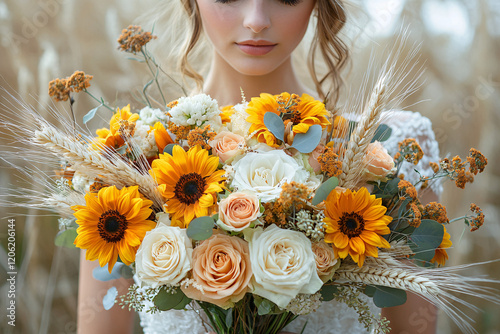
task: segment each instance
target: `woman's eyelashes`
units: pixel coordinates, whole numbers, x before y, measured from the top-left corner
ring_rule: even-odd
[[[294,6],[300,3],[301,0],[274,0],[286,5],[293,6]],[[238,1],[242,1],[240,0],[215,0],[216,3],[220,3],[224,4],[231,3]]]

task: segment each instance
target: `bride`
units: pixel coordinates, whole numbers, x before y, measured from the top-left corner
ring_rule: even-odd
[[[263,92],[278,94],[282,92],[306,93],[318,99],[327,99],[327,108],[331,109],[336,101],[341,82],[340,73],[348,58],[348,50],[338,36],[346,21],[346,11],[342,0],[171,0],[164,4],[170,15],[191,24],[182,54],[179,58],[179,68],[184,77],[194,79],[199,89],[214,98],[222,105],[234,105],[241,101],[241,88],[247,97],[256,96]],[[82,250],[79,290],[78,333],[132,333],[134,315],[116,306],[110,311],[104,311],[96,295],[101,291],[105,291],[112,285],[92,279],[91,271],[97,264],[86,261]],[[361,333],[366,331],[357,320],[357,314],[344,304],[328,302],[312,315],[300,317],[285,329],[289,332],[299,333],[307,320],[304,333]],[[439,159],[439,152],[429,120],[416,113],[406,112],[394,112],[389,120],[394,133],[384,145],[393,155],[397,149],[397,143],[409,135],[415,136],[427,155],[417,168],[431,172],[427,162]],[[392,333],[435,333],[436,309],[414,295],[409,297],[405,305],[381,311],[391,322]],[[210,333],[210,328],[202,322],[200,314],[192,310],[162,312],[158,314],[140,314],[142,326],[145,334],[164,333]],[[313,88],[307,87],[299,77],[301,69],[292,64],[292,53],[303,39],[310,22],[315,26],[314,35],[309,50],[308,69]],[[200,55],[200,60],[210,65],[205,79],[188,63],[188,56],[204,38],[212,45],[211,51]],[[423,195],[422,203],[436,200],[438,187]],[[119,284],[113,283],[123,295],[131,282],[123,281]],[[412,181],[413,165],[403,172],[408,180]],[[326,66],[326,74],[319,77],[318,62]],[[177,49],[175,45],[161,45],[162,48]],[[372,304],[372,312],[381,312]],[[172,35],[177,32],[165,31]]]

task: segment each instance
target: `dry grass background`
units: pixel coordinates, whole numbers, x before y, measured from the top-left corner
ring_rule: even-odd
[[[415,0],[403,2],[402,11],[399,5],[400,1],[386,0],[370,19],[366,16],[359,26],[364,26],[368,32],[377,32],[394,15],[400,23],[411,24],[410,40],[422,42],[421,54],[427,66],[422,89],[408,100],[407,104],[427,100],[411,108],[432,119],[442,154],[466,156],[469,146],[477,147],[489,157],[489,165],[484,174],[464,191],[447,184],[442,200],[452,218],[466,213],[471,201],[479,203],[488,217],[484,227],[472,235],[459,224],[450,228],[454,247],[450,252],[450,264],[458,264],[499,258],[500,214],[500,152],[498,148],[500,137],[500,62],[500,3],[495,0],[462,0],[448,1],[465,8],[470,27],[466,35],[457,37],[460,41],[469,40],[462,46],[449,35],[432,33],[426,25],[422,7],[431,1]],[[25,101],[39,105],[39,112],[44,113],[44,106],[51,104],[47,92],[47,82],[53,78],[70,75],[76,69],[95,75],[91,89],[96,96],[103,96],[116,105],[126,104],[132,99],[127,92],[142,87],[148,79],[142,67],[125,59],[125,55],[116,50],[116,39],[122,29],[134,21],[135,17],[155,4],[155,0],[128,1],[66,0],[0,0],[0,85],[17,92]],[[57,218],[11,208],[1,208],[0,215],[0,262],[0,333],[76,333],[78,250],[55,248],[52,241],[57,231]],[[5,251],[7,217],[16,218],[18,276],[16,327],[7,326],[5,314],[7,297],[6,270],[7,256]],[[376,45],[380,48],[392,45],[395,35],[359,38],[353,50],[353,70],[366,68],[370,49]],[[476,303],[485,312],[474,315],[479,333],[500,333],[499,307],[490,304]],[[0,170],[0,186],[13,188],[30,185],[30,180],[17,179],[12,170],[2,163]],[[77,120],[96,105],[84,95],[79,95],[76,104]],[[482,266],[473,270],[473,274],[486,274],[500,279],[500,270],[497,263]],[[440,333],[454,333],[457,329],[443,316],[440,321]],[[354,88],[360,83],[354,74],[348,81]],[[89,126],[94,129],[101,123],[97,120]]]

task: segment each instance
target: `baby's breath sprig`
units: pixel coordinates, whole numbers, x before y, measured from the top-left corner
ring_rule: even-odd
[[[137,312],[145,312],[153,314],[159,312],[158,308],[153,302],[153,300],[162,288],[166,287],[159,286],[155,288],[151,287],[146,288],[141,290],[138,285],[134,284],[129,287],[127,294],[119,297],[120,301],[119,304],[123,309],[128,308],[129,311],[134,310]],[[152,303],[152,306],[149,306],[146,310],[146,304],[149,304]]]
[[[360,299],[361,287],[355,286],[342,286],[338,288],[334,298],[336,301],[341,302],[353,309],[358,313],[358,320],[369,332],[373,327],[373,333],[383,333],[381,334],[389,333],[391,329],[389,326],[390,322],[384,317],[377,316],[372,313],[366,301]]]

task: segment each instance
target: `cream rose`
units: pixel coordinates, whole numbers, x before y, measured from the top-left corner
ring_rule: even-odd
[[[369,144],[363,161],[365,165],[364,174],[365,178],[369,181],[387,181],[387,176],[395,167],[393,159],[387,152],[380,142],[376,141]]]
[[[336,269],[340,266],[340,262],[335,256],[332,246],[322,241],[312,244],[312,250],[315,256],[317,272],[320,278],[324,282],[326,282],[332,278],[334,274]]]
[[[307,294],[314,294],[322,287],[323,283],[319,277],[316,268],[316,263],[310,240],[303,233],[279,228],[274,224],[264,230],[261,228],[245,230],[245,237],[249,242],[250,259],[254,275],[252,279],[253,293],[268,299],[283,309],[300,293]]]
[[[294,181],[305,184],[310,174],[291,157],[281,150],[274,150],[268,152],[248,153],[234,165],[234,177],[231,183],[231,187],[238,191],[247,190],[253,192],[263,202],[268,202],[278,197],[281,192],[281,187],[284,183]]]
[[[136,270],[139,280],[150,286],[155,287],[166,284],[175,285],[185,278],[188,273],[192,268],[191,261],[193,250],[191,242],[186,234],[186,230],[175,227],[163,225],[159,225],[154,229],[147,232],[136,254]]]
[[[249,289],[249,283],[252,276],[248,247],[248,243],[241,238],[218,233],[203,242],[193,250],[193,264],[192,279],[197,283],[186,286],[182,285],[181,288],[187,297],[194,299],[212,303],[226,309],[233,306],[237,301],[241,300]],[[201,287],[202,291],[197,288]]]
[[[243,153],[245,145],[245,141],[243,137],[237,134],[232,133],[227,131],[223,131],[218,134],[208,143],[213,149],[214,154],[218,156],[223,163],[229,163],[237,156]]]
[[[255,195],[242,192],[236,192],[221,200],[219,204],[219,217],[217,224],[223,229],[228,231],[239,232],[248,227],[261,215],[259,199]]]

